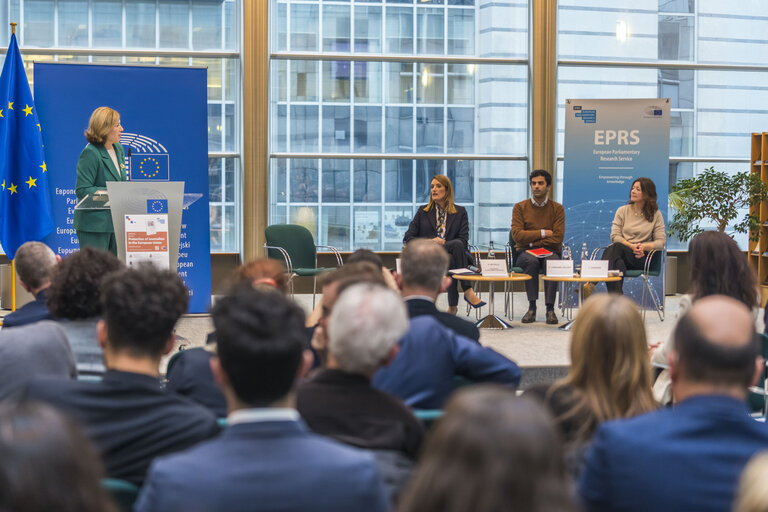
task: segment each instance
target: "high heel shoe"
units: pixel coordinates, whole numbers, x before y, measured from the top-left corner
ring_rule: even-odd
[[[472,304],[465,296],[464,299],[467,303],[470,306],[475,309],[478,309],[486,305],[486,302],[481,300],[476,304]]]

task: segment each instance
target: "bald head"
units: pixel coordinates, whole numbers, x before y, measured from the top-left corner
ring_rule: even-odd
[[[689,312],[680,319],[674,331],[674,342],[681,378],[694,382],[710,384],[717,386],[736,386],[746,389],[752,382],[755,371],[755,363],[759,355],[759,349],[756,337],[752,315],[744,304],[730,297],[713,295],[701,299],[695,302]]]

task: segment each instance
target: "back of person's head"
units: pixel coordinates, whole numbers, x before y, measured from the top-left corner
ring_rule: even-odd
[[[342,293],[334,305],[329,321],[329,353],[338,362],[340,369],[350,373],[371,374],[384,363],[399,339],[407,332],[409,325],[408,315],[401,299],[395,292],[380,285],[364,283],[351,286]]]
[[[57,263],[56,257],[54,253],[48,246],[40,242],[33,241],[22,244],[16,252],[14,259],[15,268],[19,279],[31,289],[35,290],[50,284],[51,274]]]
[[[101,315],[100,288],[100,282],[105,275],[125,267],[113,254],[89,247],[84,248],[66,257],[55,267],[48,298],[48,307],[54,317],[73,320],[94,318]]]
[[[287,293],[288,289],[288,282],[286,276],[285,270],[281,264],[276,260],[265,258],[259,258],[239,267],[235,272],[235,282],[248,282],[255,286],[270,286],[275,288],[282,293]]]
[[[386,283],[381,272],[381,268],[368,261],[359,261],[346,264],[332,271],[323,274],[319,280],[322,287],[335,283],[348,283],[346,284],[361,282],[371,282],[386,285]]]
[[[71,421],[49,406],[30,402],[0,401],[0,498],[0,510],[11,512],[111,512],[115,510],[107,494],[100,485],[103,469],[97,452],[84,435]]]
[[[679,319],[673,334],[674,362],[673,383],[676,374],[680,380],[723,388],[738,388],[745,391],[754,380],[759,353],[759,342],[756,335],[751,313],[743,303],[733,298],[719,295],[710,295],[693,303],[690,310]]]
[[[239,400],[253,407],[267,406],[286,396],[291,391],[302,362],[303,347],[306,337],[303,311],[285,296],[275,291],[255,289],[251,286],[238,285],[227,295],[217,300],[212,310],[217,342],[217,353],[222,368],[228,379],[234,393]]]
[[[547,186],[552,186],[552,178],[551,174],[547,171],[542,169],[538,169],[531,172],[529,178],[529,182],[533,180],[534,178],[538,177],[542,177],[545,179]]]
[[[159,358],[165,351],[179,317],[186,312],[189,298],[187,289],[177,274],[148,264],[143,264],[136,267],[121,270],[108,275],[103,279],[101,289],[101,300],[104,320],[106,327],[110,350],[125,352],[137,357]]]
[[[591,419],[583,422],[577,437],[582,441],[591,437],[598,423],[608,420],[634,416],[651,410],[656,407],[651,388],[651,374],[646,333],[642,318],[633,302],[628,298],[611,294],[595,294],[585,302],[574,323],[571,338],[571,365],[568,376],[557,383],[553,389],[563,386],[571,386],[575,390],[577,398],[572,408],[564,413],[564,417],[577,416]]]
[[[733,510],[735,512],[764,512],[768,511],[768,485],[765,484],[768,480],[768,452],[761,452],[751,458],[744,470],[741,476]]]
[[[689,253],[691,260],[690,285],[690,292],[694,301],[710,295],[726,295],[742,302],[750,309],[759,306],[757,278],[745,254],[731,237],[718,231],[703,231],[692,238],[689,247]]]
[[[516,397],[513,391],[493,385],[480,385],[458,392],[450,401],[443,416],[426,442],[417,468],[400,502],[398,512],[495,512],[499,511],[534,512],[570,511],[575,509],[570,497],[561,443],[551,418],[540,405],[525,397]]]
[[[347,257],[347,264],[352,263],[360,262],[364,261],[369,262],[379,267],[380,269],[384,267],[383,261],[379,255],[372,251],[368,249],[358,249]]]
[[[414,239],[405,246],[401,254],[400,268],[401,272],[401,282],[403,287],[418,287],[437,291],[441,289],[443,278],[448,270],[449,264],[449,257],[446,251],[436,243],[430,240],[420,239]]]

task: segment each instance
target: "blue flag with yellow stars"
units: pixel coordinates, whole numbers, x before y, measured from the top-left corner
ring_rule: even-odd
[[[42,145],[41,130],[16,38],[12,35],[0,78],[0,244],[11,260],[19,246],[28,241],[39,241],[53,230],[53,224],[46,166]]]

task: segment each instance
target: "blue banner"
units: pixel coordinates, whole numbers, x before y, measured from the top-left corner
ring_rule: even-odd
[[[15,35],[12,35],[0,77],[0,243],[9,258],[13,259],[18,248],[25,242],[40,240],[52,231],[51,197],[49,192],[47,166],[44,155],[37,112],[32,96]]]
[[[634,180],[640,177],[650,178],[656,185],[658,205],[666,225],[669,221],[668,212],[670,105],[668,99],[612,99],[594,100],[568,99],[565,106],[565,133],[563,183],[563,203],[565,211],[565,241],[571,248],[574,259],[578,260],[584,242],[590,251],[610,245],[610,235],[613,219],[617,209],[628,202],[630,189]],[[627,280],[623,292],[637,301],[642,293],[640,280]],[[663,285],[660,277],[653,282],[658,295],[662,295]]]
[[[35,63],[34,87],[53,198],[55,230],[45,241],[62,257],[78,249],[77,237],[72,227],[74,206],[77,202],[74,190],[77,160],[87,141],[83,134],[93,110],[100,106],[109,106],[119,112],[124,130],[120,142],[125,146],[127,175],[131,181],[184,181],[186,194],[199,194],[203,196],[183,211],[178,271],[190,291],[190,313],[205,313],[209,307],[211,287],[208,188],[207,122],[207,71],[199,68],[184,68],[44,63]],[[156,209],[167,211],[167,205],[147,203],[147,213],[154,213]]]

